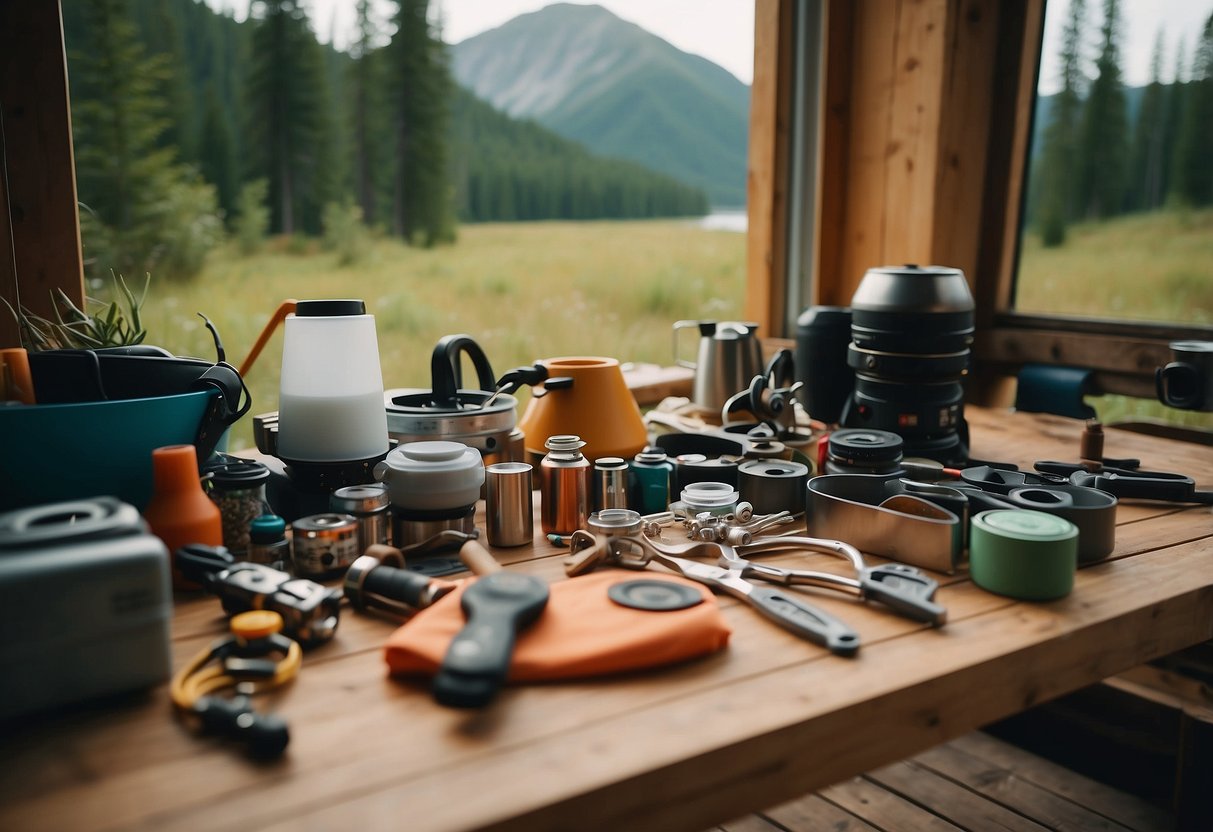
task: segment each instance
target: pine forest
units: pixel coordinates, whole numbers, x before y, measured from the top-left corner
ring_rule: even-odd
[[[357,34],[347,53],[319,42],[303,0],[255,0],[244,22],[195,0],[67,0],[63,3],[83,244],[90,275],[153,273],[170,279],[190,277],[200,269],[207,252],[226,237],[251,253],[268,234],[319,236],[336,246],[365,226],[422,247],[454,242],[459,222],[695,216],[708,212],[704,192],[629,161],[600,157],[530,121],[509,119],[452,82],[447,48],[426,0],[397,0],[391,20],[377,19],[370,0],[357,0]]]

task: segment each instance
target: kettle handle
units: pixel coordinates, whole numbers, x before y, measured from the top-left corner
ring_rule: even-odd
[[[693,327],[699,329],[702,336],[709,337],[714,333],[716,321],[680,320],[674,323],[672,327],[673,339],[673,354],[676,365],[693,370],[697,369],[697,363],[679,358],[679,330]]]
[[[496,387],[495,376],[487,357],[480,346],[467,334],[453,334],[444,336],[437,342],[431,357],[431,376],[433,401],[436,407],[453,408],[458,406],[458,391],[462,382],[461,356],[465,354],[471,359],[477,374],[479,389],[491,391]]]

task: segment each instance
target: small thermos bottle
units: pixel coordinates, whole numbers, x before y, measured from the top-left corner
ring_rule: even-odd
[[[643,514],[649,514],[667,511],[671,502],[670,495],[674,467],[662,449],[650,447],[635,456],[631,466],[633,482],[630,494],[633,509]]]
[[[580,450],[586,444],[577,435],[557,435],[549,438],[544,444],[548,452],[541,462],[541,494],[542,502],[541,523],[544,534],[569,534],[586,526],[589,514],[591,465]]]

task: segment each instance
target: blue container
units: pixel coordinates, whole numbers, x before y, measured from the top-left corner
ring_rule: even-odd
[[[212,417],[220,395],[215,388],[154,397],[77,403],[0,406],[0,512],[35,504],[110,495],[143,509],[150,499],[152,486],[152,449],[166,445],[193,444],[198,447],[200,461],[211,452],[226,426],[226,419],[215,423]]]

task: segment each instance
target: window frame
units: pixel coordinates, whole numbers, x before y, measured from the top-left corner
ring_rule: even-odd
[[[1008,402],[1009,381],[1024,363],[1062,364],[1093,369],[1092,392],[1154,397],[1154,369],[1170,360],[1169,341],[1182,338],[1213,339],[1213,328],[1019,313],[1013,307],[1028,146],[1030,140],[1044,21],[1044,0],[930,0],[855,4],[832,0],[825,4],[826,49],[818,157],[820,177],[817,253],[811,303],[846,306],[866,267],[899,262],[934,262],[964,269],[975,297],[977,328],[969,399],[990,404]],[[790,81],[778,75],[795,64],[788,35],[776,27],[787,26],[795,0],[756,0],[755,55],[750,163],[751,197],[747,312],[775,336],[791,337],[778,296],[788,243],[777,237],[781,222],[786,223],[786,119]]]

